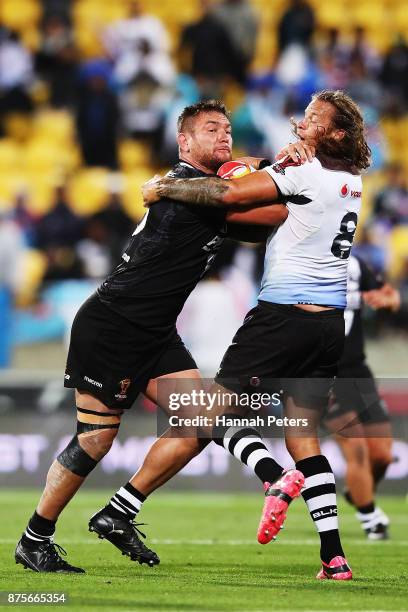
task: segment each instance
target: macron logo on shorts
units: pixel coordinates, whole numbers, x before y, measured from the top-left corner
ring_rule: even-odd
[[[101,388],[103,387],[102,383],[99,382],[89,378],[88,376],[84,376],[84,380],[89,383],[99,388]]]

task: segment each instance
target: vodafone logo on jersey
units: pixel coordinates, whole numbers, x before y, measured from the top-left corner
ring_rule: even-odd
[[[340,189],[340,197],[345,198],[350,195],[350,197],[357,198],[361,198],[362,193],[361,191],[351,190],[347,184],[344,184]]]
[[[349,191],[349,186],[346,184],[344,184],[340,189],[340,196],[343,198],[347,197],[349,195],[350,189]]]

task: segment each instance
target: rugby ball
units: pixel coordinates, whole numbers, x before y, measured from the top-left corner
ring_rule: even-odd
[[[237,161],[230,161],[223,163],[218,170],[217,175],[225,179],[233,179],[240,178],[255,171],[255,168],[248,165],[243,162]]]

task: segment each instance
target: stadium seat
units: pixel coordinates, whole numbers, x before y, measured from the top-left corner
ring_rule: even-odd
[[[259,33],[256,48],[255,57],[252,64],[252,68],[255,72],[260,71],[270,70],[276,55],[277,49],[277,39],[276,34],[263,24]]]
[[[68,196],[73,210],[78,214],[83,216],[90,215],[99,211],[106,205],[108,197],[109,177],[109,171],[103,168],[80,169],[72,178],[69,182],[68,189]]]
[[[239,105],[243,103],[245,92],[243,88],[236,83],[230,82],[227,87],[224,96],[224,102],[229,110],[234,111]]]
[[[75,27],[76,39],[78,47],[84,59],[90,59],[103,56],[104,52],[102,41],[102,33],[105,28],[115,20],[126,17],[127,11],[125,2],[117,0],[114,2],[101,2],[98,0],[77,0],[73,6],[72,14]]]
[[[379,53],[384,54],[388,50],[391,45],[393,41],[394,36],[394,32],[389,28],[374,28],[376,29],[367,30],[366,35],[367,40]]]
[[[325,28],[332,28],[334,27],[344,29],[350,23],[348,11],[346,9],[344,4],[341,0],[334,2],[324,2],[319,4],[317,8],[317,20],[320,27]]]
[[[21,158],[21,149],[13,140],[9,139],[0,139],[0,173],[5,173],[14,171],[20,166]]]
[[[44,171],[40,172],[36,171],[31,173],[26,173],[25,178],[25,187],[27,195],[27,201],[26,205],[28,210],[36,216],[46,214],[51,210],[54,200],[55,189],[59,178],[58,174],[51,173]]]
[[[374,194],[378,192],[384,181],[383,172],[372,172],[363,175],[362,206],[358,218],[358,223],[356,239],[358,239],[368,219],[371,217],[373,209],[373,200]]]
[[[74,169],[79,164],[79,159],[77,149],[73,146],[65,145],[42,138],[35,138],[30,141],[25,150],[24,161],[27,172],[31,174],[35,172],[49,172],[55,175],[68,172]]]
[[[31,118],[25,114],[19,113],[8,113],[4,119],[3,124],[4,132],[7,137],[16,142],[24,142],[28,140],[31,136]]]
[[[146,212],[143,203],[141,191],[141,185],[152,177],[152,170],[148,168],[146,168],[125,175],[124,180],[123,200],[124,208],[129,215],[136,221],[140,220]]]
[[[405,263],[408,259],[408,226],[399,226],[394,229],[391,234],[389,239],[390,257],[389,273],[392,279],[396,280],[400,280],[401,276],[404,271]]]
[[[101,3],[96,0],[77,0],[73,3],[72,10],[72,16],[75,23],[89,24],[94,23],[96,24],[101,21],[100,15],[103,10],[101,7]]]
[[[177,9],[175,11],[174,2],[163,2],[158,3],[153,0],[145,0],[144,5],[146,11],[156,16],[163,21],[166,26],[168,21],[175,21],[183,25],[194,21],[198,19],[200,14],[200,6],[198,0],[189,0],[189,2],[182,2],[177,5]]]
[[[3,23],[8,28],[22,32],[27,29],[38,24],[42,13],[41,3],[37,0],[1,0],[0,5],[0,23]]]
[[[72,143],[75,135],[75,128],[72,114],[61,110],[46,110],[37,114],[33,122],[33,137],[43,140],[48,140],[63,145]]]
[[[126,18],[127,14],[126,6],[122,3],[118,2],[109,2],[101,3],[94,0],[87,0],[84,2],[78,3],[78,9],[74,10],[74,17],[76,25],[80,27],[87,27],[95,31],[102,30],[109,25],[118,20]]]
[[[344,13],[348,19],[349,23],[351,22],[354,26],[360,26],[370,30],[387,28],[389,14],[381,0],[377,0],[374,2],[359,2],[351,3],[349,10]]]
[[[118,151],[120,166],[124,172],[129,172],[145,165],[149,160],[151,155],[149,147],[142,143],[131,139],[120,142]]]
[[[24,189],[25,179],[24,175],[18,172],[8,170],[4,172],[0,170],[0,211],[8,211],[13,209],[16,196],[18,192]]]
[[[21,39],[24,46],[28,48],[32,52],[36,52],[40,45],[41,41],[41,37],[38,28],[32,25],[25,28],[21,33]],[[37,85],[35,83],[34,90]]]
[[[21,308],[30,306],[35,300],[47,267],[47,261],[45,255],[40,251],[36,249],[27,249],[24,253],[22,265],[23,282],[21,282],[16,296],[16,305]]]
[[[76,43],[81,56],[84,60],[98,58],[104,55],[104,49],[96,31],[95,31],[87,25],[77,26],[75,31]]]
[[[408,32],[408,13],[406,0],[401,2],[398,2],[391,12],[392,25],[396,32]]]

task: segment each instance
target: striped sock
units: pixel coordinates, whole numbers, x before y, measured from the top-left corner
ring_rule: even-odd
[[[374,503],[371,503],[364,507],[357,508],[358,511],[356,515],[361,524],[361,527],[366,531],[374,528],[380,525],[387,527],[389,524],[389,519],[380,508],[376,507]]]
[[[243,428],[223,426],[216,426],[213,430],[213,441],[217,444],[223,447],[244,464],[249,466],[263,483],[267,482],[272,483],[278,479],[284,470],[272,457],[269,451],[263,441],[260,434],[256,429],[247,427]],[[225,415],[228,419],[229,417],[236,418],[238,415]]]
[[[40,543],[46,541],[51,541],[55,532],[55,522],[42,517],[35,511],[29,522],[27,527],[22,537],[22,541],[25,546],[35,548]]]
[[[296,463],[296,468],[304,474],[305,478],[305,487],[302,492],[302,494],[320,536],[321,546],[320,552],[322,561],[329,563],[334,557],[339,555],[344,557],[344,553],[342,548],[338,528],[337,505],[335,479],[330,465],[326,457],[322,455],[318,455],[301,460]]]
[[[140,511],[142,505],[146,498],[147,497],[135,488],[128,482],[125,486],[120,488],[111,499],[106,508],[112,518],[126,518],[133,520],[138,512]]]

